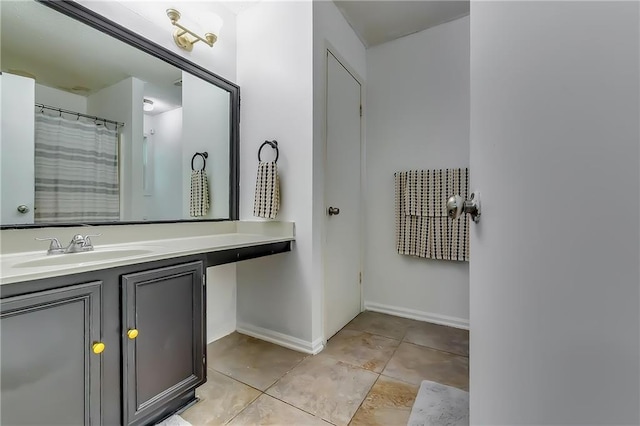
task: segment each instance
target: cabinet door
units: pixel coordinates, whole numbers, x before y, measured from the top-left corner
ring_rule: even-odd
[[[1,347],[0,351],[1,389],[1,407],[0,424],[7,425],[99,425],[101,421],[101,355],[93,353],[93,345],[101,341],[101,281],[2,299],[0,305]]]
[[[206,368],[203,297],[204,287],[202,262],[193,262],[186,264],[126,275],[122,278],[123,350],[124,354],[123,367],[123,390],[124,424],[128,425],[145,423],[165,405],[204,382],[206,378]]]

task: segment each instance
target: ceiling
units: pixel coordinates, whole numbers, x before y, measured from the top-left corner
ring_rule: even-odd
[[[461,17],[469,14],[470,2],[458,0],[432,1],[428,0],[418,1],[394,1],[385,0],[381,1],[345,0],[333,0],[338,8],[366,47],[370,47],[391,41]]]
[[[3,71],[35,76],[36,81],[40,84],[87,96],[131,76],[149,83],[147,96],[161,97],[161,87],[174,87],[173,83],[181,78],[180,70],[135,49],[104,34],[33,1],[3,2],[1,18],[1,62]],[[469,1],[447,0],[443,1],[333,0],[363,42],[368,47],[387,42],[469,14]],[[220,3],[235,14],[256,4],[259,0],[235,1],[228,0]],[[180,103],[179,94],[166,101],[167,108],[176,108]],[[164,15],[164,8],[153,8],[158,10]],[[166,108],[160,108],[156,112],[161,112]]]
[[[467,15],[470,11],[470,0],[333,0],[342,14],[366,47],[370,47],[391,41]],[[236,15],[245,10],[259,3],[262,0],[222,0],[221,4]],[[332,1],[332,0],[312,0],[316,1]]]

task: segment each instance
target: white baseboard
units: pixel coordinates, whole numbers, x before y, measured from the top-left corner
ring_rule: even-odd
[[[271,330],[245,323],[238,323],[236,330],[239,333],[244,334],[300,352],[311,354],[318,354],[323,348],[323,339],[319,338],[312,342],[306,341],[295,337]]]
[[[235,330],[235,324],[233,324],[233,327],[223,327],[213,330],[207,329],[207,345],[222,338],[234,332]]]
[[[469,330],[469,320],[465,319],[426,312],[406,308],[387,305],[370,302],[365,301],[364,306],[366,310],[388,314],[396,316],[443,325],[449,326],[462,329]]]

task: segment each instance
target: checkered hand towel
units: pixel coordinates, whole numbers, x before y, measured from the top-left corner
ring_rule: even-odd
[[[206,173],[204,170],[193,170],[191,176],[190,210],[190,217],[199,217],[204,216],[207,214],[209,207],[209,194],[208,181]]]
[[[280,199],[279,178],[276,163],[272,161],[270,162],[259,162],[258,167],[254,203],[254,216],[264,218],[275,219],[279,209],[280,203]]]
[[[414,170],[395,173],[396,246],[399,254],[445,260],[469,261],[469,216],[465,214],[461,218],[453,220],[448,217],[446,207],[447,196],[458,194],[464,199],[468,199],[469,169]]]

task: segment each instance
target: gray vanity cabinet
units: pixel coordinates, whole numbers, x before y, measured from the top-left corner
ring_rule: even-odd
[[[290,251],[290,241],[192,255],[28,281],[0,285],[0,349],[0,425],[139,425],[154,424],[195,401],[195,388],[206,381],[206,350],[205,267]]]
[[[145,424],[150,416],[157,416],[158,409],[206,381],[206,360],[204,328],[204,295],[205,287],[202,261],[184,264],[124,275],[121,280],[123,342],[123,412],[125,425]]]
[[[0,301],[1,355],[1,409],[0,423],[6,425],[99,425],[101,421],[102,342],[101,333],[101,304],[102,282],[97,281],[45,291],[5,298]]]

